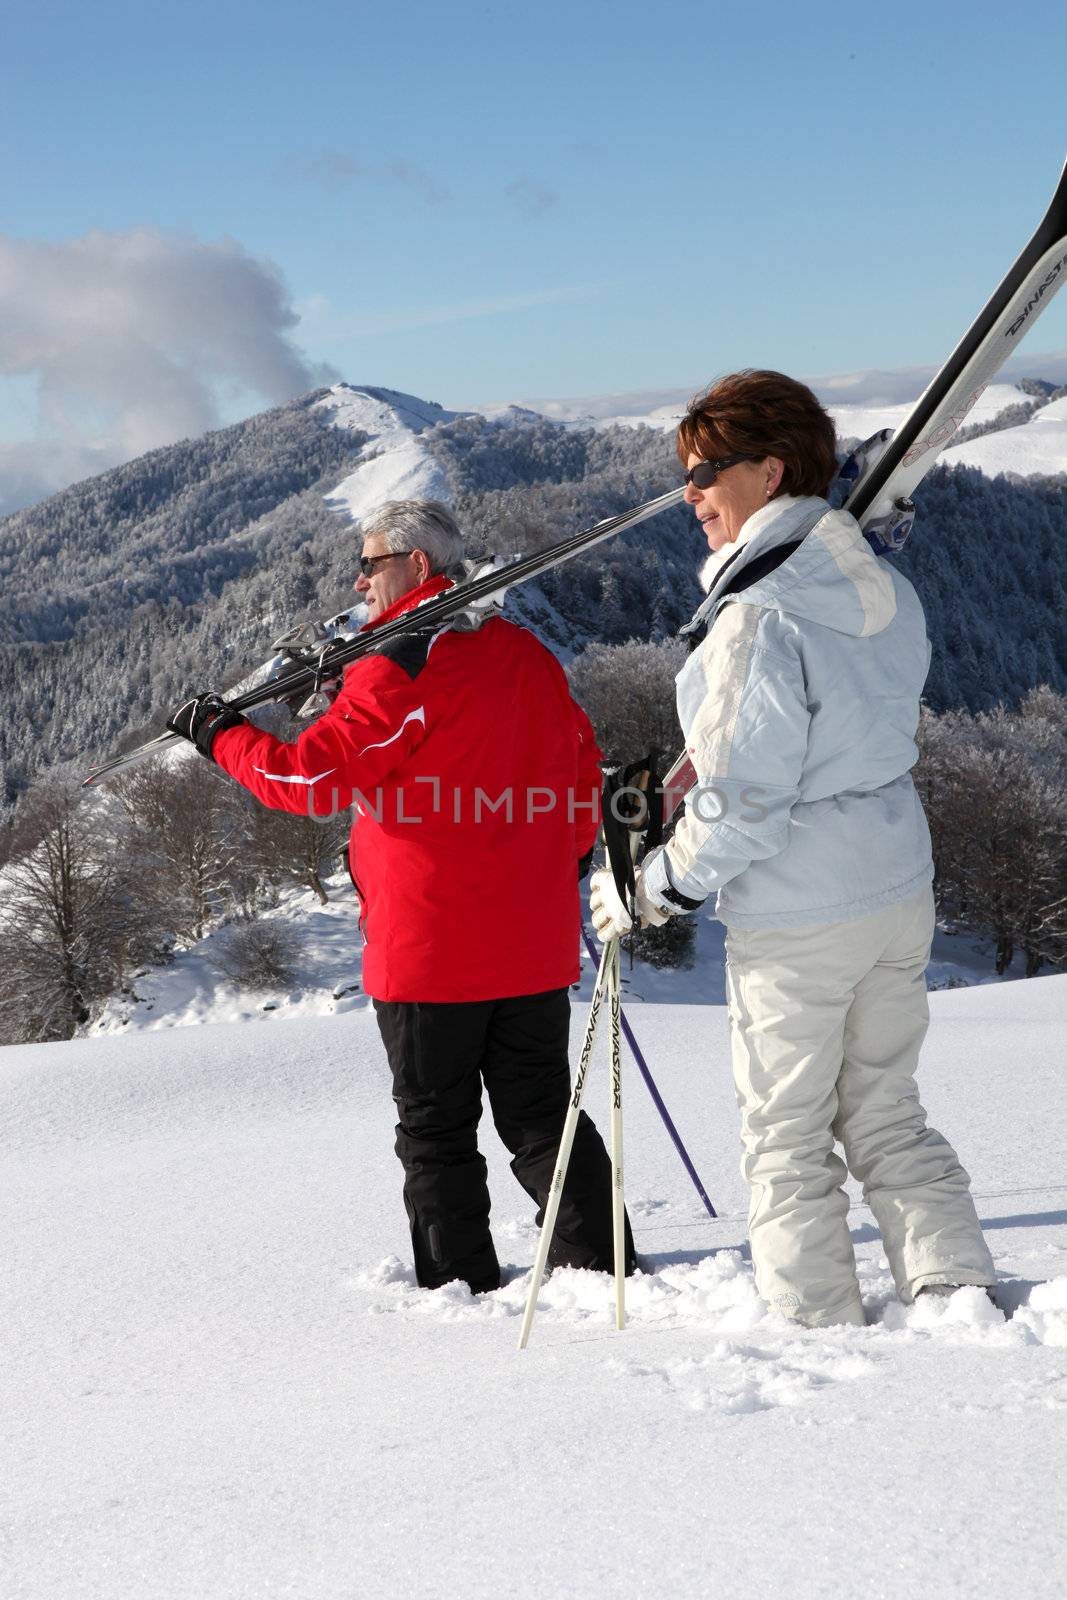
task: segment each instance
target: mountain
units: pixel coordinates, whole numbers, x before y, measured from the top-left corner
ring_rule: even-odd
[[[80,771],[96,754],[144,739],[181,695],[205,686],[226,687],[271,651],[269,644],[297,618],[334,613],[351,603],[357,542],[352,519],[391,497],[426,496],[457,500],[482,549],[519,550],[665,489],[676,472],[663,441],[656,440],[654,483],[640,452],[618,451],[609,436],[574,434],[545,421],[513,416],[492,423],[383,388],[341,385],[215,433],[152,453],[0,520],[0,567],[5,596],[0,617],[0,801],[19,792],[41,770],[76,762]],[[617,552],[605,566],[590,562],[518,602],[519,615],[544,627],[564,651],[595,637],[601,608],[611,637],[625,637],[627,606],[663,633],[678,627],[697,600],[688,521],[676,517],[672,550]]]
[[[0,520],[0,684],[0,802],[20,791],[40,770],[74,763],[79,773],[94,757],[157,732],[169,707],[194,688],[229,686],[269,652],[270,642],[296,619],[334,613],[351,603],[358,518],[390,497],[430,496],[452,502],[476,553],[527,551],[676,485],[672,404],[659,393],[649,416],[604,405],[598,418],[545,417],[519,407],[499,408],[494,416],[454,411],[387,388],[339,384],[231,427],[157,451]],[[935,707],[982,707],[1017,698],[1036,682],[1067,690],[1065,483],[1048,472],[1066,471],[1067,401],[1039,385],[994,385],[971,419],[981,434],[953,448],[964,465],[938,468],[921,488],[919,529],[901,559],[927,604],[935,649],[928,696]],[[701,546],[688,511],[680,506],[514,593],[509,605],[566,659],[590,641],[669,637],[700,600],[695,575]],[[841,434],[869,431],[896,412],[837,406]],[[1016,482],[991,477],[986,468],[1003,458],[1027,474]]]
[[[955,442],[940,458],[946,465],[972,465],[991,478],[1001,473],[1022,477],[1067,475],[1067,391],[1043,380],[993,383],[978,398]],[[648,391],[537,402],[542,414],[566,427],[647,427],[672,433],[686,410],[690,392],[680,391]],[[863,440],[883,428],[896,429],[906,417],[919,391],[905,401],[844,403],[834,397],[841,385],[834,385],[834,394],[819,395],[833,418],[842,443]]]

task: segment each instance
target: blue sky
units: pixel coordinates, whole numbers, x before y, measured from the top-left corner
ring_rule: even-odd
[[[12,254],[15,308],[0,339],[0,445],[54,437],[129,453],[167,432],[249,412],[331,371],[455,405],[698,384],[737,365],[774,365],[801,375],[933,364],[955,341],[1038,219],[1066,151],[1067,14],[1054,7],[1012,13],[986,0],[966,4],[687,6],[610,3],[474,4],[182,3],[161,14],[141,4],[22,3],[7,14],[0,100],[0,238]],[[1067,352],[1067,296],[1042,319],[1026,353]],[[89,273],[76,241],[97,234]],[[213,314],[213,269],[226,278]],[[153,418],[154,387],[168,392]]]

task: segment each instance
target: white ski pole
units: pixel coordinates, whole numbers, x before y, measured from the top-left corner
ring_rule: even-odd
[[[582,1102],[586,1076],[591,1059],[604,996],[609,979],[613,954],[617,959],[617,940],[606,944],[602,953],[592,998],[585,1037],[563,1131],[552,1181],[545,1208],[545,1214],[522,1323],[518,1348],[522,1351],[527,1345],[560,1203]]]

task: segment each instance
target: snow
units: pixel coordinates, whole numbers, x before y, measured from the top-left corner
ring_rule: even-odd
[[[439,405],[399,391],[374,386],[362,387],[341,383],[333,386],[325,397],[313,408],[329,415],[331,426],[383,436],[406,431],[417,433],[429,426],[453,419],[461,413],[447,410]]]
[[[584,427],[605,426],[620,418],[640,422],[660,413],[666,416],[668,412],[684,413],[690,399],[703,385],[696,378],[689,386],[677,388],[636,390],[581,397],[536,399],[521,402],[549,420],[570,426]]]
[[[1041,407],[1025,424],[996,432],[946,450],[942,459],[949,465],[961,464],[978,468],[989,477],[1008,472],[1023,477],[1067,473],[1067,396]]]
[[[623,413],[596,420],[595,426],[599,429],[618,426],[628,428],[647,427],[666,432],[675,432],[687,409],[688,399],[657,407],[644,414]]]
[[[571,401],[533,401],[543,416],[570,426],[647,426],[664,430],[676,428],[699,385],[689,389],[587,397]],[[841,438],[865,438],[885,427],[896,428],[909,412],[921,389],[921,384],[902,402],[884,400],[868,394],[862,401],[835,402],[830,395],[822,394]],[[1031,398],[1014,383],[990,384],[969,413],[966,423],[990,422],[1008,408]],[[830,379],[834,393],[840,392],[841,384]],[[816,392],[823,393],[816,379]]]
[[[418,437],[428,427],[463,414],[397,391],[337,383],[315,407],[325,412],[332,426],[363,431],[369,435],[356,468],[327,498],[359,521],[391,498],[429,498],[450,502],[453,495],[445,472]],[[537,402],[538,410],[513,403],[480,408],[485,418],[510,427],[543,417],[565,427],[648,427],[667,432],[675,430],[688,402],[689,392],[650,391],[575,400]],[[1067,402],[1060,400],[1040,408],[1026,424],[1003,430],[945,451],[942,461],[976,466],[990,476],[1009,471],[1021,475],[1067,473]],[[914,401],[885,404],[869,399],[828,405],[841,439],[866,438],[883,427],[898,428]],[[968,415],[967,424],[992,422],[1009,408],[1030,398],[1014,383],[994,383],[986,389]]]
[[[858,404],[831,404],[828,408],[841,439],[865,439],[883,428],[897,429],[908,414],[918,397],[917,393],[903,404],[881,404],[866,402]],[[986,388],[967,415],[964,426],[992,422],[1003,412],[1032,398],[1014,384],[996,383]],[[946,451],[944,459],[951,453]]]
[[[1067,401],[1060,399],[1040,408],[1026,423],[998,431],[942,452],[942,463],[975,466],[990,477],[1005,472],[1023,476],[1067,473]],[[575,401],[535,401],[544,416],[570,427],[649,427],[662,431],[674,431],[684,414],[691,392],[681,390],[587,397]],[[908,414],[920,392],[918,388],[905,401],[881,400],[871,393],[861,400],[846,402],[825,399],[841,440],[865,439],[883,428],[897,429]],[[965,420],[964,427],[993,422],[1010,408],[1034,398],[1013,382],[993,383],[982,393]],[[893,374],[884,374],[883,389],[892,387]],[[841,392],[841,382],[827,379],[835,394]],[[857,387],[871,389],[869,384],[858,383]]]
[[[917,1592],[930,1600],[1002,1587],[1038,1600],[1062,1594],[1067,1376],[1067,1083],[1063,1072],[1067,977],[938,993],[921,1073],[924,1104],[964,1157],[1012,1313],[1007,1319],[973,1289],[907,1309],[896,1299],[869,1213],[857,1202],[851,1216],[870,1327],[807,1333],[763,1311],[748,1261],[723,1008],[645,1005],[636,1024],[653,1072],[721,1214],[713,1223],[702,1209],[632,1068],[625,1070],[627,1193],[644,1272],[628,1285],[629,1326],[614,1331],[608,1277],[560,1271],[544,1287],[528,1351],[514,1349],[535,1234],[532,1214],[487,1123],[483,1135],[506,1287],[477,1301],[463,1287],[418,1291],[410,1273],[387,1069],[370,1012],[296,1019],[285,1029],[253,1024],[150,1031],[0,1051],[0,1186],[8,1225],[0,1299],[5,1348],[5,1600],[78,1600],[423,1597],[789,1594],[804,1600]],[[590,1075],[586,1104],[604,1124],[608,1069],[601,1049]],[[575,1007],[575,1044],[587,1013]]]
[[[512,404],[504,404],[480,408],[479,414],[488,421],[508,427],[517,427],[546,420],[539,413],[523,406]]]
[[[357,467],[325,499],[346,510],[354,520],[362,519],[390,499],[435,499],[449,504],[452,493],[444,470],[417,438],[429,426],[451,420],[459,414],[407,394],[382,388],[336,384],[314,408],[327,414],[331,426],[366,432],[370,436],[361,453]]]
[[[337,1014],[370,1004],[361,987],[362,948],[357,930],[358,902],[346,872],[340,872],[325,880],[329,904],[322,906],[312,891],[294,887],[283,891],[276,906],[263,913],[258,921],[267,926],[277,921],[299,936],[298,984],[288,988],[268,988],[257,992],[239,991],[221,970],[218,960],[231,929],[222,925],[188,948],[176,950],[167,964],[137,972],[128,991],[114,994],[84,1031],[87,1036],[274,1018],[288,1020]]]

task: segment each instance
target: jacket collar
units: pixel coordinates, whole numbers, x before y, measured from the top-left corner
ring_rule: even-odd
[[[831,507],[819,496],[781,496],[755,512],[744,524],[736,541],[719,552],[704,567],[701,574],[701,582],[710,598],[720,592],[724,583],[732,581],[749,562],[782,544],[790,542],[807,531]]]
[[[423,603],[453,586],[453,581],[443,574],[437,574],[430,577],[423,583],[401,597],[374,619],[363,625],[359,632],[370,631],[393,620],[409,611],[416,609]]]
[[[706,597],[690,621],[678,632],[692,651],[704,638],[718,607],[720,597],[730,589],[744,569],[779,547],[805,538],[830,510],[826,500],[813,496],[798,497],[784,496],[757,510],[744,524],[736,540],[714,555],[701,572],[701,581],[707,592]],[[799,552],[784,553],[793,560]]]

